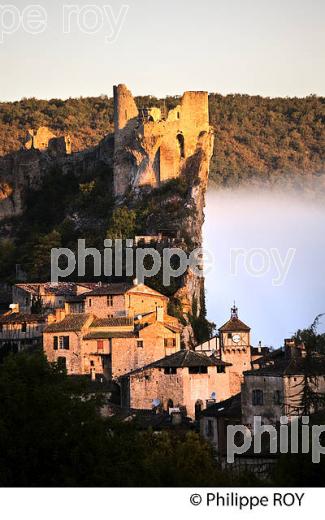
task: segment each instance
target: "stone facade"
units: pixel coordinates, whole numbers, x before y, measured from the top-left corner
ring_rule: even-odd
[[[159,108],[146,109],[139,112],[132,95],[125,85],[114,86],[115,136],[114,159],[114,190],[116,196],[123,196],[128,188],[157,187],[166,181],[184,174],[188,171],[198,176],[203,183],[207,183],[209,163],[212,151],[213,139],[209,124],[208,99],[208,92],[185,92],[176,108],[163,115]],[[204,161],[204,155],[209,159]]]
[[[85,311],[93,313],[99,318],[103,318],[115,316],[135,316],[155,312],[158,307],[162,307],[164,313],[167,313],[167,306],[168,298],[160,293],[143,284],[136,284],[113,284],[107,287],[99,287],[85,294]]]
[[[44,332],[44,350],[50,362],[65,358],[65,363],[68,374],[81,374],[103,375],[109,379],[115,379],[124,374],[180,350],[180,336],[181,328],[177,319],[167,315],[167,298],[159,293],[141,284],[131,286],[127,284],[112,284],[106,287],[100,286],[93,290],[84,294],[85,300],[84,313],[65,314],[63,309],[59,310],[56,315],[49,316],[49,322]],[[64,307],[69,310],[69,304]],[[146,308],[146,314],[141,315]]]
[[[229,386],[228,367],[224,365],[221,373],[218,363],[202,361],[202,355],[188,351],[191,356],[195,356],[204,366],[183,366],[169,367],[173,356],[187,356],[182,352],[161,360],[126,376],[121,379],[122,391],[122,406],[139,409],[152,409],[154,400],[158,400],[165,411],[170,407],[182,407],[190,418],[195,418],[196,413],[206,407],[206,403],[214,395],[216,400],[222,400],[229,396]]]
[[[5,345],[12,345],[14,350],[20,351],[32,347],[40,347],[42,344],[42,335],[46,320],[45,316],[40,315],[28,314],[17,312],[9,312],[0,317],[0,349]]]
[[[304,385],[304,379],[306,375],[309,389],[319,395],[325,395],[325,355],[315,354],[306,362],[304,349],[300,352],[293,346],[291,352],[280,351],[279,356],[261,361],[260,368],[246,372],[242,386],[242,411],[243,423],[252,429],[254,422],[254,416],[260,416],[264,424],[278,424],[281,416],[286,416],[290,418],[301,415],[303,408],[302,398]],[[317,410],[310,409],[309,414]]]

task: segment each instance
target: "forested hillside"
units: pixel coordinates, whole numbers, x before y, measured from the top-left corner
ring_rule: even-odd
[[[325,98],[313,96],[302,98],[263,98],[259,96],[210,94],[210,119],[216,133],[214,153],[211,166],[211,181],[218,185],[231,185],[251,179],[275,181],[287,177],[319,175],[325,171]],[[58,133],[65,131],[71,133],[74,152],[95,145],[108,133],[113,132],[113,99],[106,96],[95,97],[63,100],[53,99],[48,101],[32,99],[26,99],[12,103],[0,103],[0,155],[4,155],[21,147],[27,129],[44,125]],[[136,99],[138,106],[155,105],[174,107],[178,101],[178,97],[171,97],[161,100],[148,96]]]

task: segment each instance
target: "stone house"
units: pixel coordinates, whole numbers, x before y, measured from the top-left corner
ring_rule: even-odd
[[[304,383],[307,377],[309,388],[318,395],[325,395],[325,355],[314,353],[307,357],[303,346],[297,348],[293,342],[289,345],[287,341],[285,350],[280,349],[266,358],[261,358],[259,368],[245,372],[242,388],[242,414],[243,424],[252,429],[254,424],[254,417],[259,416],[264,424],[278,424],[281,416],[293,417],[301,415],[303,410],[302,395]],[[318,410],[310,410],[311,413]]]
[[[131,318],[126,317],[112,318],[97,318],[90,314],[72,314],[66,316],[63,320],[48,324],[44,331],[44,350],[49,362],[59,362],[65,366],[69,375],[103,375],[108,379],[115,379],[124,373],[137,368],[162,356],[175,352],[180,348],[180,332],[174,327],[157,322],[146,326],[140,327],[138,323]]]
[[[182,350],[123,375],[120,379],[121,385],[121,405],[126,408],[145,409],[152,409],[156,402],[166,410],[176,407],[181,407],[188,416],[192,418],[198,417],[201,410],[205,407],[206,403],[217,398],[222,400],[229,395],[229,364],[215,357],[211,357],[189,350]]]
[[[43,330],[46,324],[46,317],[42,315],[19,313],[11,312],[0,317],[0,349],[6,346],[18,352],[31,347],[40,347],[42,344],[42,336]]]
[[[223,401],[210,405],[201,413],[200,420],[200,433],[207,441],[211,442],[213,446],[219,454],[226,455],[227,439],[227,426],[232,425],[241,424],[241,394],[239,393]]]
[[[69,298],[79,297],[86,292],[95,288],[99,284],[93,283],[84,283],[62,282],[55,283],[48,282],[44,283],[23,283],[15,284],[12,289],[12,302],[17,305],[19,311],[26,313],[31,313],[33,309],[33,306],[38,300],[45,312],[50,312],[58,308],[64,308],[65,302],[69,300]]]
[[[95,315],[99,318],[104,318],[116,316],[128,316],[133,317],[156,311],[157,307],[161,307],[166,314],[167,308],[168,298],[162,294],[150,288],[144,284],[138,284],[135,280],[134,283],[113,283],[108,285],[97,287],[84,295],[85,299],[84,310]]]
[[[168,298],[145,286],[121,284],[112,284],[108,287],[99,287],[94,290],[85,294],[85,302],[84,309],[90,311],[81,313],[75,312],[66,314],[64,310],[58,310],[56,316],[50,316],[44,332],[44,350],[50,362],[58,361],[66,366],[68,374],[82,375],[89,374],[93,376],[102,375],[109,379],[115,379],[124,374],[167,355],[174,353],[180,349],[180,336],[181,328],[177,319],[168,315],[166,311]],[[66,310],[70,310],[71,302],[67,302]]]

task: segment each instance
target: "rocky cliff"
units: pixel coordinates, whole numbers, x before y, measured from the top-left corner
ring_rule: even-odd
[[[179,105],[165,114],[158,108],[138,109],[132,95],[123,84],[114,88],[115,108],[115,136],[109,135],[92,149],[71,154],[71,138],[67,135],[56,136],[45,127],[29,132],[23,148],[19,151],[0,158],[0,219],[16,217],[24,213],[26,192],[40,188],[45,177],[52,171],[60,171],[65,176],[73,176],[82,182],[103,165],[114,169],[114,193],[117,206],[133,207],[143,200],[151,202],[152,210],[148,215],[143,225],[142,233],[157,235],[162,228],[166,231],[177,233],[181,247],[189,253],[202,245],[202,228],[204,220],[205,195],[209,173],[209,166],[213,148],[213,134],[209,125],[207,92],[186,92],[181,99]],[[188,346],[194,343],[193,321],[202,317],[204,289],[204,279],[189,271],[177,281],[172,300],[178,305],[184,320],[184,341]],[[163,189],[173,180],[181,183],[183,190]]]

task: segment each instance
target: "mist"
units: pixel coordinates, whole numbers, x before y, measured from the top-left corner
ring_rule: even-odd
[[[251,342],[255,346],[260,339],[264,345],[279,347],[283,345],[284,338],[289,337],[298,329],[309,326],[317,315],[325,311],[325,207],[321,200],[309,192],[297,192],[285,190],[269,190],[225,189],[209,190],[207,194],[204,230],[204,247],[210,251],[214,257],[211,268],[206,274],[206,301],[209,320],[214,321],[218,328],[230,318],[230,308],[235,300],[239,310],[239,318],[252,328]],[[324,332],[325,316],[321,319],[320,332]]]

